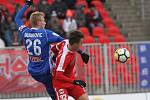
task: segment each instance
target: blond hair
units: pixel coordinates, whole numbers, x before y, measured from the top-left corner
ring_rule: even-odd
[[[35,27],[36,26],[38,21],[41,21],[41,16],[45,17],[43,16],[45,16],[43,12],[35,11],[37,12],[33,12],[30,17],[30,23],[32,27]]]

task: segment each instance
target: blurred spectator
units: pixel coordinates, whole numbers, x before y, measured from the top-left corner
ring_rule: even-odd
[[[5,43],[1,37],[0,38],[0,48],[4,48],[5,47]],[[1,34],[1,33],[0,32],[0,34]]]
[[[21,38],[20,33],[19,35],[16,29],[12,30],[7,30],[5,34],[5,38],[7,46],[17,46],[21,45]]]
[[[75,9],[76,0],[64,0],[64,1],[67,5],[68,9]]]
[[[0,25],[1,27],[2,25],[2,21],[4,17],[3,15],[2,17],[2,5],[0,5]],[[1,35],[2,33],[2,31],[0,26],[0,33]]]
[[[13,46],[17,46],[21,45],[21,37],[17,30],[13,30],[12,43]]]
[[[3,32],[3,28],[2,27],[4,23],[5,25],[6,17],[7,16],[9,15],[9,11],[8,10],[5,6],[1,5],[0,6],[0,22],[1,26],[0,28],[1,32]]]
[[[60,21],[57,16],[56,11],[53,11],[51,15],[51,17],[47,24],[47,28],[49,28],[53,31],[60,35],[60,36],[65,37],[65,35],[60,23]]]
[[[9,44],[11,42],[12,45],[12,40],[10,39],[13,39],[8,37],[12,36],[13,32],[16,28],[16,25],[14,21],[13,20],[12,16],[8,15],[10,16],[6,16],[6,18],[3,22],[1,27],[3,35],[1,36],[5,36],[3,38],[5,39],[7,47],[8,46],[13,46]]]
[[[87,18],[88,24],[89,29],[92,30],[92,28],[97,27],[95,26],[103,27],[102,20],[102,18],[97,10],[94,5],[92,5],[90,6],[90,10],[87,14]]]
[[[105,0],[101,0],[102,3],[105,3],[107,1]]]
[[[5,7],[7,6],[2,6],[1,11],[2,9],[2,15],[6,16],[10,15],[10,14],[7,8]]]
[[[29,19],[31,14],[37,10],[36,6],[33,5],[29,8],[31,9],[27,12],[26,17],[29,21]]]
[[[86,16],[84,12],[85,8],[85,5],[81,5],[77,7],[75,14],[75,18],[77,22],[77,24],[79,27],[84,26],[86,26],[87,22],[86,20]]]
[[[0,23],[2,23],[4,21],[5,17],[3,13],[2,8],[3,5],[0,5]]]
[[[16,25],[14,21],[13,20],[12,16],[8,15],[7,17],[6,15],[6,19],[2,22],[2,24],[1,28],[3,33],[4,33],[8,30],[12,30],[16,29]]]
[[[64,19],[65,17],[66,10],[68,9],[66,4],[61,0],[56,0],[52,3],[51,8],[51,13],[52,11],[56,11],[56,12],[58,16],[58,18]]]
[[[64,20],[63,27],[64,31],[67,33],[73,30],[76,30],[77,29],[77,25],[76,21],[73,17],[73,14],[71,10],[67,10],[66,17]]]
[[[49,17],[50,13],[50,6],[48,2],[48,0],[39,0],[39,2],[37,6],[38,10],[45,13],[45,17],[47,20],[50,16]]]
[[[88,4],[89,7],[91,5],[91,1],[93,0],[87,0],[86,1]]]
[[[15,11],[13,15],[13,19],[16,15],[16,14],[21,7],[19,4],[15,4],[15,8],[14,6],[15,10]]]

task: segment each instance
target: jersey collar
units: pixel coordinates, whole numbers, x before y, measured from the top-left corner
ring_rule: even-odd
[[[31,29],[38,30],[40,28],[33,28],[35,27],[31,28]]]

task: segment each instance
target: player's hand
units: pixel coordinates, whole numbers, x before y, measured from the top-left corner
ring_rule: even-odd
[[[83,62],[87,64],[89,60],[89,55],[87,53],[83,52],[81,55]]]
[[[74,80],[73,84],[74,83],[76,85],[78,85],[83,88],[84,87],[86,87],[86,83],[84,81],[80,80]]]
[[[26,4],[29,6],[31,6],[33,4],[33,0],[26,0]]]

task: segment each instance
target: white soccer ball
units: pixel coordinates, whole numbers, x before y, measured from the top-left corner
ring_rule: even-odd
[[[115,52],[114,56],[115,60],[119,62],[124,63],[130,58],[130,52],[125,48],[118,48]]]

